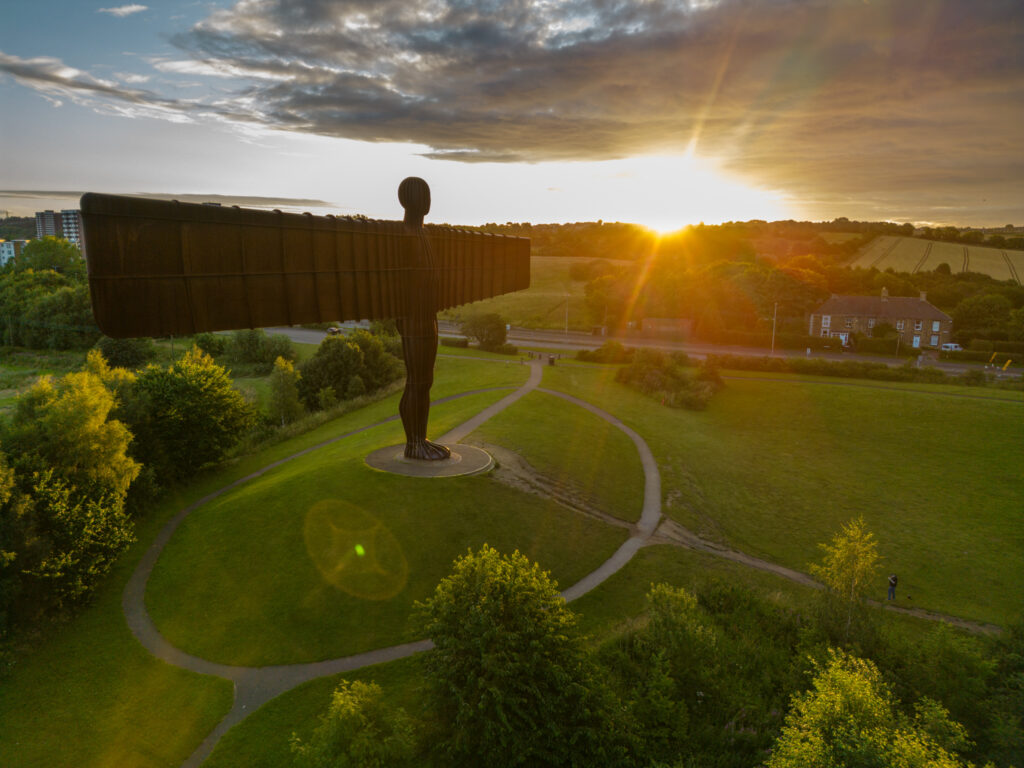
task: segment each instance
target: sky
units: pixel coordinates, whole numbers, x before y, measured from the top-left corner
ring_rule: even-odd
[[[138,194],[390,219],[402,217],[395,190],[404,176],[421,176],[431,184],[433,205],[428,221],[453,223],[631,221],[665,232],[692,223],[755,219],[863,219],[980,226],[1024,225],[1024,3],[1019,0],[313,0],[244,0],[221,2],[35,0],[8,4],[0,36],[0,209],[21,216],[47,208],[75,207],[83,191]]]

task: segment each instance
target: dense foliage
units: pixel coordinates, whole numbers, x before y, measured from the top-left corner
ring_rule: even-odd
[[[481,349],[492,351],[500,351],[506,342],[507,334],[507,323],[501,316],[495,313],[481,313],[467,316],[461,323],[460,329],[464,335],[471,339],[475,339]]]
[[[393,708],[383,701],[381,688],[373,683],[343,681],[334,691],[328,710],[321,716],[319,724],[307,742],[293,736],[292,749],[298,766],[317,768],[398,768],[412,764],[414,741],[411,721],[403,710]]]
[[[12,419],[2,427],[2,447],[8,458],[0,453],[0,637],[11,620],[28,621],[79,602],[93,589],[117,556],[132,539],[132,528],[124,506],[129,486],[139,473],[140,466],[128,453],[131,435],[122,423],[111,417],[116,401],[101,379],[90,371],[67,374],[58,383],[45,376],[18,400]]]
[[[907,634],[857,611],[852,620],[872,625],[872,631],[853,631],[845,641],[829,628],[829,595],[798,609],[781,607],[777,598],[711,578],[692,590],[664,584],[651,585],[643,615],[616,630],[597,647],[583,642],[575,630],[576,619],[544,572],[518,554],[503,556],[486,546],[459,559],[429,600],[419,605],[420,629],[433,638],[436,648],[421,659],[427,695],[412,722],[416,765],[608,765],[736,768],[793,766],[965,768],[967,759],[1012,765],[1023,741],[1024,624],[995,639],[965,635],[939,623],[921,636]],[[331,743],[345,766],[356,748],[397,729],[405,735],[406,715],[383,707],[376,691],[342,684],[316,731],[345,734]],[[819,570],[836,592],[860,594],[861,579],[872,572],[872,536],[854,521],[825,546]]]
[[[438,752],[450,759],[450,764],[507,766],[614,765],[614,728],[609,728],[611,715],[587,650],[575,630],[576,616],[569,611],[549,575],[517,552],[507,557],[486,546],[455,561],[452,574],[441,581],[432,596],[420,605],[422,630],[436,645],[424,662],[439,721]]]
[[[698,410],[706,408],[712,396],[722,389],[724,385],[713,361],[705,361],[695,370],[688,370],[689,360],[684,353],[668,354],[655,349],[635,349],[628,363],[617,372],[616,380],[659,400],[663,405]],[[614,348],[606,351],[602,356],[611,358]]]
[[[306,406],[311,411],[323,409],[336,402],[375,391],[399,377],[402,372],[402,363],[390,353],[381,337],[362,330],[358,330],[347,336],[332,336],[324,339],[313,356],[299,366],[298,392]]]

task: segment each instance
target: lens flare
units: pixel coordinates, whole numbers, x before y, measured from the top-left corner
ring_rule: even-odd
[[[370,600],[385,600],[394,597],[404,589],[408,575],[408,565],[400,544],[386,526],[369,513],[351,504],[338,500],[325,500],[317,503],[307,512],[304,523],[304,538],[307,551],[313,563],[325,581],[345,593],[358,598]]]

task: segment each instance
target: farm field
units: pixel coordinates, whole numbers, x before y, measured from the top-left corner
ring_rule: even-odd
[[[999,249],[976,245],[966,245],[908,237],[885,235],[875,238],[850,266],[883,270],[891,268],[898,272],[916,272],[933,270],[941,263],[948,264],[953,273],[968,271],[985,274],[999,280],[1012,280],[1020,284],[1024,273],[1024,252]]]
[[[544,366],[542,387],[575,395],[616,416],[646,439],[660,467],[664,515],[709,539],[802,571],[821,557],[818,545],[859,514],[878,538],[884,568],[898,571],[904,604],[1002,624],[1020,619],[1024,542],[1020,517],[1024,507],[1023,450],[1019,438],[1021,399],[954,396],[963,392],[855,381],[822,383],[793,376],[733,377],[703,413],[669,409],[613,381],[615,367]],[[190,515],[158,560],[146,597],[152,616],[167,638],[204,657],[241,663],[274,663],[321,658],[412,639],[407,619],[412,601],[427,594],[457,555],[486,541],[507,551],[516,547],[551,570],[564,588],[603,560],[625,538],[625,531],[503,484],[493,476],[470,477],[435,486],[383,479],[360,461],[370,449],[398,440],[401,427],[392,421],[312,452],[224,495]],[[394,395],[196,479],[174,493],[142,520],[138,538],[89,608],[25,657],[0,685],[0,752],[10,766],[74,765],[178,765],[230,705],[230,683],[172,668],[149,657],[127,630],[119,603],[125,581],[165,520],[192,502],[283,457],[394,415]],[[539,473],[556,481],[565,473],[589,503],[626,521],[635,520],[640,477],[633,445],[579,408],[534,391],[468,438],[518,452]],[[667,546],[645,547],[625,569],[578,602],[584,628],[599,640],[636,618],[652,581],[692,586],[712,580],[749,586],[785,607],[801,607],[809,598],[809,589],[705,555]],[[349,509],[391,533],[407,564],[405,580],[395,595],[346,593],[321,579],[304,525],[309,512],[325,502],[336,511]],[[274,699],[228,733],[208,762],[211,766],[283,764],[292,732],[308,733],[338,679],[323,677]],[[439,357],[434,394],[437,399],[474,390],[489,390],[435,405],[431,423],[439,434],[525,381],[526,366],[462,357]],[[415,658],[346,675],[380,681],[403,707],[416,709]]]
[[[591,326],[585,307],[584,282],[569,280],[570,265],[591,262],[592,258],[532,256],[531,261],[531,283],[529,289],[477,302],[438,314],[440,319],[456,321],[463,315],[479,313],[496,313],[507,319],[513,325],[526,328],[549,329],[564,329],[566,322],[566,299],[568,295],[568,325],[571,330],[588,331]]]

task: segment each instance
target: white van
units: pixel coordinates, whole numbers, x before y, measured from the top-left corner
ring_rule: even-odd
[[[963,349],[961,345],[956,343],[946,343],[941,345],[941,351],[962,351]]]

